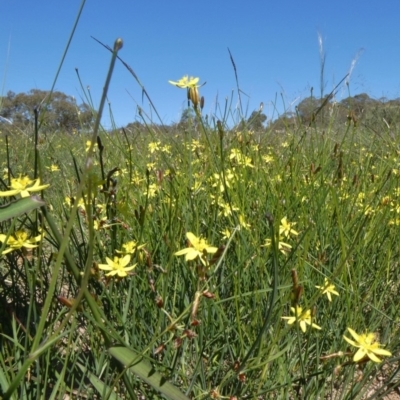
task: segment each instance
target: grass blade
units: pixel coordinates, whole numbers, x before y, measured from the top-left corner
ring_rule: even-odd
[[[14,201],[13,201],[8,204],[4,206],[0,206],[0,222],[2,222],[13,218],[29,212],[40,207],[45,205],[44,201],[37,196],[32,196],[30,197],[24,198]]]
[[[171,400],[188,400],[189,398],[182,393],[179,389],[167,381],[160,373],[156,372],[153,366],[142,360],[138,354],[130,349],[123,347],[113,347],[109,349],[109,353],[116,359],[124,365],[132,369],[132,371],[147,383]]]

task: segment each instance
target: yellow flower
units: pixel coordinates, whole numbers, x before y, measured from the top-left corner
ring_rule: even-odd
[[[192,102],[194,106],[194,108],[196,108],[200,101],[200,96],[198,91],[199,85],[196,84],[199,82],[199,78],[197,76],[196,78],[192,77],[188,78],[188,76],[186,75],[183,77],[178,81],[177,82],[173,81],[169,81],[169,83],[180,88],[187,88],[187,93],[188,97]]]
[[[322,292],[322,294],[326,294],[328,298],[329,301],[332,301],[331,293],[337,296],[339,296],[339,293],[335,290],[335,286],[326,278],[324,280],[324,286],[314,286],[317,288],[321,290]]]
[[[40,185],[40,179],[32,180],[27,177],[29,176],[15,178],[11,179],[11,184],[10,189],[12,190],[4,191],[0,192],[0,197],[14,196],[21,193],[21,197],[29,197],[31,192],[37,192],[45,189],[50,186],[49,184],[45,185]]]
[[[155,152],[155,151],[159,151],[160,149],[160,145],[159,147],[160,143],[158,142],[152,142],[148,144],[148,148],[151,154]]]
[[[141,245],[137,245],[139,244],[135,241],[130,241],[122,245],[123,249],[122,251],[116,250],[117,253],[122,254],[134,254],[136,250],[142,249],[145,245],[146,244]]]
[[[282,241],[283,238],[280,235],[279,239],[278,246],[279,251],[284,254],[288,252],[292,249],[292,247],[291,245],[287,243]],[[271,243],[271,239],[266,239],[265,244],[260,247],[270,247],[272,242]]]
[[[230,169],[227,169],[224,174],[220,174],[216,173],[213,174],[213,177],[210,177],[209,180],[212,185],[212,187],[219,187],[221,193],[225,191],[225,184],[227,188],[231,188],[231,186],[230,182],[235,180],[235,176],[234,171]]]
[[[0,242],[6,243],[9,247],[2,252],[3,255],[22,248],[23,247],[29,249],[39,247],[34,243],[40,242],[42,236],[40,233],[38,236],[28,239],[28,233],[24,230],[18,230],[12,235],[10,235],[7,239],[7,235],[3,234],[0,234]]]
[[[239,222],[240,226],[244,228],[245,229],[249,230],[251,227],[251,225],[246,222],[243,215],[241,213],[239,216]]]
[[[73,206],[75,202],[75,198],[70,196],[66,196],[68,197],[65,197],[64,202],[63,204],[67,206],[72,207]],[[81,210],[85,210],[85,202],[83,198],[81,197],[78,202],[78,208]]]
[[[192,247],[185,248],[175,253],[175,255],[179,256],[181,255],[185,255],[185,260],[188,261],[196,259],[198,257],[204,265],[207,265],[207,261],[204,257],[206,253],[213,254],[217,252],[218,248],[210,246],[204,239],[200,237],[196,237],[193,233],[187,232],[186,236],[190,243]]]
[[[251,164],[251,159],[248,157],[242,154],[240,150],[236,149],[231,149],[231,152],[229,158],[232,160],[236,160],[238,163],[244,165],[242,166],[247,166],[253,168],[255,167]]]
[[[103,217],[99,219],[94,219],[93,222],[93,226],[94,230],[98,231],[101,229],[105,229],[111,226],[107,223],[107,217]]]
[[[174,81],[169,81],[169,83],[180,88],[197,88],[200,87],[196,84],[199,82],[199,78],[197,76],[196,78],[192,77],[188,78],[188,76],[186,75],[176,82]]]
[[[91,140],[87,140],[89,141],[86,141],[86,145],[85,152],[89,152],[90,148],[92,145],[92,144]],[[95,152],[96,151],[97,143],[94,143],[92,150],[92,152]]]
[[[55,172],[60,171],[59,167],[57,165],[53,164],[49,167],[46,168],[52,172]]]
[[[366,356],[371,360],[377,363],[381,363],[381,359],[377,357],[377,355],[384,356],[389,356],[393,355],[390,352],[379,347],[381,345],[375,340],[376,336],[374,333],[367,333],[359,335],[352,329],[348,327],[348,330],[355,341],[352,340],[343,335],[343,337],[348,343],[358,348],[358,349],[353,358],[353,362],[357,362],[361,360]]]
[[[118,275],[118,277],[125,277],[128,275],[127,273],[135,268],[137,264],[127,267],[131,259],[131,255],[126,255],[123,257],[119,257],[115,256],[113,260],[107,257],[106,256],[106,260],[107,264],[98,264],[98,268],[106,271],[110,271],[105,276],[111,276]]]
[[[219,205],[221,209],[218,214],[219,215],[223,215],[226,217],[227,217],[233,214],[231,213],[239,210],[239,208],[238,207],[231,205],[233,204],[225,203],[224,201],[220,200],[218,205]]]
[[[232,235],[229,229],[225,229],[219,232],[223,235],[222,239],[229,239],[231,236]]]
[[[316,329],[321,330],[321,327],[317,325],[312,322],[311,310],[305,310],[303,311],[302,307],[298,306],[294,307],[291,307],[291,312],[295,315],[291,317],[282,317],[282,319],[286,319],[287,320],[289,325],[290,325],[297,321],[303,333],[305,333],[307,325],[308,325]]]
[[[297,236],[298,234],[299,233],[292,228],[296,223],[290,223],[288,222],[286,217],[285,217],[281,219],[281,224],[279,228],[279,234],[281,235],[283,234],[287,239],[291,235]]]
[[[262,157],[263,160],[266,164],[271,163],[275,160],[274,159],[272,155],[265,155],[263,156]]]

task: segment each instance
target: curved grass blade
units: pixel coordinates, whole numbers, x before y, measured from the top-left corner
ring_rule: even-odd
[[[40,197],[36,196],[32,196],[30,197],[24,198],[13,201],[6,205],[0,207],[0,222],[16,217],[29,212],[33,210],[41,207],[45,205],[45,203]]]
[[[123,347],[113,347],[109,349],[109,353],[122,364],[130,369],[143,380],[171,400],[189,400],[189,398],[182,393],[179,389],[167,381],[161,374],[157,372],[152,365],[143,360],[141,356],[129,348]]]
[[[113,400],[121,400],[121,398],[114,392],[112,391],[114,390],[102,381],[99,378],[89,371],[87,371],[85,367],[79,363],[77,363],[77,365],[85,375],[86,373],[88,377],[93,386],[94,386],[101,396],[105,392],[109,393],[108,399]]]

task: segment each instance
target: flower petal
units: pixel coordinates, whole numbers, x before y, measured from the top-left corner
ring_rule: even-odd
[[[382,360],[377,357],[374,353],[375,352],[369,351],[371,352],[367,352],[367,355],[371,361],[378,363],[380,363]]]
[[[376,348],[378,349],[373,349],[372,352],[379,355],[388,356],[392,356],[392,353],[390,351],[380,348]]]
[[[13,196],[21,192],[21,190],[15,189],[17,190],[12,190],[4,191],[0,192],[0,197],[4,197]]]
[[[131,257],[128,253],[128,255],[126,255],[121,259],[119,259],[119,263],[120,267],[124,268],[125,267],[128,265],[131,259]]]
[[[207,253],[211,253],[212,254],[217,252],[218,250],[218,248],[217,247],[213,247],[211,246],[206,248]]]
[[[355,354],[352,361],[357,362],[364,358],[366,354],[367,353],[365,349],[361,348],[359,348],[357,352]]]
[[[183,255],[191,251],[191,249],[190,248],[186,248],[181,250],[180,250],[174,253],[174,255],[178,256]]]
[[[353,337],[357,342],[360,342],[360,336],[352,329],[348,327],[348,330]]]
[[[112,270],[115,269],[111,266],[107,264],[98,264],[98,268],[102,270]]]
[[[189,248],[185,258],[188,261],[193,260],[202,254],[192,248]]]
[[[187,232],[186,235],[187,238],[192,245],[192,246],[196,247],[194,246],[199,243],[199,239],[191,232]]]
[[[137,264],[135,264],[129,267],[124,268],[125,271],[128,272],[136,268]]]
[[[360,345],[352,340],[343,335],[343,337],[347,342],[353,346],[358,347],[360,347]]]

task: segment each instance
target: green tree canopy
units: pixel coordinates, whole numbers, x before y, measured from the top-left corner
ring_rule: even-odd
[[[253,111],[247,121],[247,125],[250,130],[257,132],[264,130],[264,123],[267,119],[267,116],[263,113],[259,111]]]
[[[40,111],[39,118],[42,129],[55,131],[60,129],[68,131],[86,129],[89,127],[93,119],[93,115],[92,111],[88,105],[84,103],[78,105],[74,97],[70,96],[58,91],[54,92],[45,91],[33,89],[28,92],[16,94],[10,90],[6,96],[1,98],[0,105],[1,103],[0,115],[5,118],[11,120],[14,125],[22,129],[34,123],[34,109],[36,108]]]

